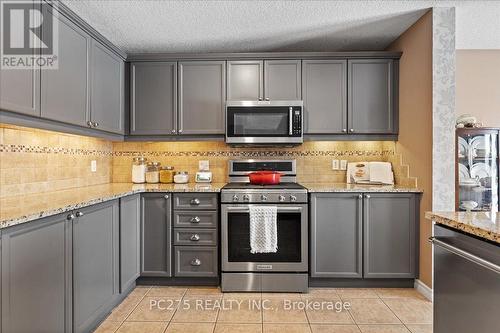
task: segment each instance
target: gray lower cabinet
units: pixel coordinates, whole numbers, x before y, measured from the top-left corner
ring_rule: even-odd
[[[161,193],[147,193],[141,195],[141,276],[166,277],[171,277],[172,273],[171,260],[171,241],[172,237],[171,214],[171,198],[169,194]]]
[[[312,193],[311,198],[311,219],[310,223],[311,231],[311,277],[352,278],[362,278],[363,255],[362,250],[362,232],[363,216],[362,212],[363,200],[361,194],[353,193]]]
[[[302,60],[302,92],[304,104],[304,134],[347,134],[347,60]]]
[[[130,106],[130,135],[169,135],[177,133],[177,62],[135,62],[131,64],[130,93],[131,97]]]
[[[187,61],[185,62],[179,62],[178,67],[179,72],[178,77],[179,104],[178,117],[178,133],[187,135],[206,134],[225,134],[225,112],[226,90],[226,61]]]
[[[135,195],[124,197],[120,199],[120,293],[124,292],[134,285],[136,280],[140,274],[140,195]]]
[[[89,63],[88,63],[91,40],[90,36],[63,15],[60,14],[53,17],[58,25],[58,70],[43,70],[41,74],[41,117],[75,125],[87,126],[89,106],[88,104],[89,96]],[[50,6],[44,6],[44,11],[51,11]]]
[[[91,95],[90,118],[91,123],[88,123],[94,128],[123,135],[124,129],[124,63],[121,58],[116,55],[106,47],[93,39],[91,51]]]
[[[397,132],[396,127],[395,111],[398,107],[396,98],[398,86],[394,81],[395,64],[393,59],[355,59],[353,60],[348,60],[348,95],[349,133],[360,134],[389,134]]]
[[[66,219],[66,213],[55,216],[41,219],[25,225],[14,226],[2,230],[1,265],[1,332],[38,332],[42,333],[65,332],[72,332],[72,280],[70,268],[72,264],[71,247],[71,221]]]
[[[416,274],[416,198],[414,194],[390,193],[382,194],[365,194],[364,203],[364,276],[368,278],[414,278]]]
[[[284,60],[268,60],[264,61],[264,95],[265,99],[276,100],[300,100],[302,96],[301,81],[301,60]]]
[[[199,246],[175,246],[175,277],[216,277],[218,273],[217,247],[209,246],[211,247]]]
[[[119,292],[119,208],[118,199],[82,209],[76,213],[76,218],[73,223],[73,310],[74,316],[73,329],[75,333],[88,332],[99,323],[112,307]]]
[[[232,61],[227,61],[227,100],[251,100],[255,101],[263,98],[264,92],[263,82],[264,64],[262,60],[236,60]]]

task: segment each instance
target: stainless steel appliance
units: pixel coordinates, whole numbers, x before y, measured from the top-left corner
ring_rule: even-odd
[[[433,324],[435,333],[442,333],[497,332],[500,325],[500,318],[498,314],[500,307],[500,246],[495,243],[479,239],[439,225],[434,226],[434,237],[430,239],[434,245],[434,281],[433,285],[434,295],[434,317]]]
[[[307,190],[302,186],[296,183],[295,160],[235,160],[229,162],[229,170],[230,182],[221,191],[221,225],[222,279],[221,286],[223,291],[308,292],[308,199]],[[277,207],[278,249],[276,253],[260,253],[254,254],[250,253],[249,206],[256,205],[273,205]],[[284,174],[282,178],[283,182],[278,185],[251,185],[248,181],[248,173],[259,170],[268,170],[279,171]]]
[[[258,145],[281,144],[295,145],[303,142],[303,101],[228,101],[226,105],[226,142],[230,144]]]

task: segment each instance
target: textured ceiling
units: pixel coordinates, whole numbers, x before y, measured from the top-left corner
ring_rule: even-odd
[[[483,11],[491,11],[488,6],[496,7],[500,13],[500,3],[489,2],[486,6],[483,2],[451,1],[299,1],[217,1],[209,0],[203,1],[99,0],[62,0],[69,7],[116,45],[128,53],[177,52],[311,51],[382,50],[418,19],[433,5],[462,6],[475,14],[465,16],[471,26],[462,31],[472,37],[465,41],[476,43],[484,38],[483,34],[477,33],[480,27],[485,24],[478,10],[472,10],[481,7]],[[494,38],[500,39],[500,29]],[[461,16],[457,8],[457,22]],[[457,35],[457,48],[461,40]],[[498,18],[492,21],[498,25]]]

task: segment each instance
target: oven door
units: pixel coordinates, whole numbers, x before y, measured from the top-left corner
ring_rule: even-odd
[[[308,256],[307,252],[308,246],[308,209],[306,204],[297,205],[278,205],[277,221],[278,249],[277,253],[262,253],[254,254],[250,253],[249,209],[249,205],[222,205],[221,223],[222,233],[222,272],[308,272]]]
[[[247,144],[258,143],[299,143],[303,142],[302,129],[302,106],[278,105],[239,105],[233,101],[233,105],[226,106],[226,143],[233,143]]]

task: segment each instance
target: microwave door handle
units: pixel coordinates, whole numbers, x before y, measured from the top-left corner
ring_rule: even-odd
[[[292,136],[293,134],[293,108],[291,107],[289,107],[289,135]]]

